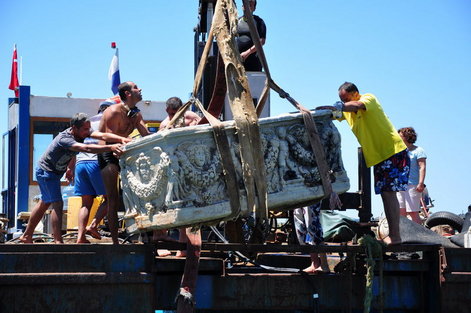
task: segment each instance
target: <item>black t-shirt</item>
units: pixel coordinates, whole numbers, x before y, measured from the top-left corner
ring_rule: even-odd
[[[243,52],[247,50],[254,45],[250,32],[249,26],[244,17],[240,17],[238,23],[237,30],[238,34],[237,43],[239,52]],[[261,71],[262,67],[260,61],[255,53],[253,53],[244,61],[244,66],[247,71]],[[257,30],[260,38],[266,38],[266,26],[263,20],[257,15],[253,15]]]

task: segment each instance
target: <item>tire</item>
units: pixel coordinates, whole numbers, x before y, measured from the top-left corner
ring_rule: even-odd
[[[454,228],[456,231],[461,232],[464,221],[464,219],[457,215],[453,213],[445,211],[439,211],[441,212],[432,213],[434,214],[430,215],[428,219],[426,220],[425,225],[427,228],[431,228],[435,226],[442,225],[448,225]]]

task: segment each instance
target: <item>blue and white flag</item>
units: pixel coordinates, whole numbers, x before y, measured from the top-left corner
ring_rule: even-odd
[[[118,87],[120,83],[119,63],[118,54],[118,48],[116,48],[116,52],[112,59],[109,70],[108,77],[111,81],[111,90],[115,96],[118,92]]]

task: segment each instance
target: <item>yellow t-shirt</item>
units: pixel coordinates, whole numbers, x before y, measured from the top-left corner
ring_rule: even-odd
[[[406,149],[406,147],[395,128],[384,112],[379,102],[373,94],[363,94],[359,101],[365,105],[366,110],[359,110],[356,112],[343,112],[343,119],[347,121],[360,144],[368,167],[375,165],[387,159],[393,155]]]

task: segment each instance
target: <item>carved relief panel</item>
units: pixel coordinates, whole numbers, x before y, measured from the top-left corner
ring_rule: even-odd
[[[120,162],[122,169],[121,173],[126,211],[126,224],[129,231],[172,228],[200,224],[222,220],[229,215],[231,211],[219,153],[214,141],[211,126],[194,126],[163,131],[128,144]],[[318,201],[324,195],[317,165],[300,115],[297,114],[259,120],[266,176],[269,210],[282,210],[297,207]],[[342,163],[340,143],[340,136],[328,113],[315,113],[314,117],[328,163],[333,173],[332,178],[333,190],[339,194],[349,189],[349,182]],[[225,122],[241,197],[240,201],[242,212],[247,211],[239,150],[240,149],[232,122]]]

